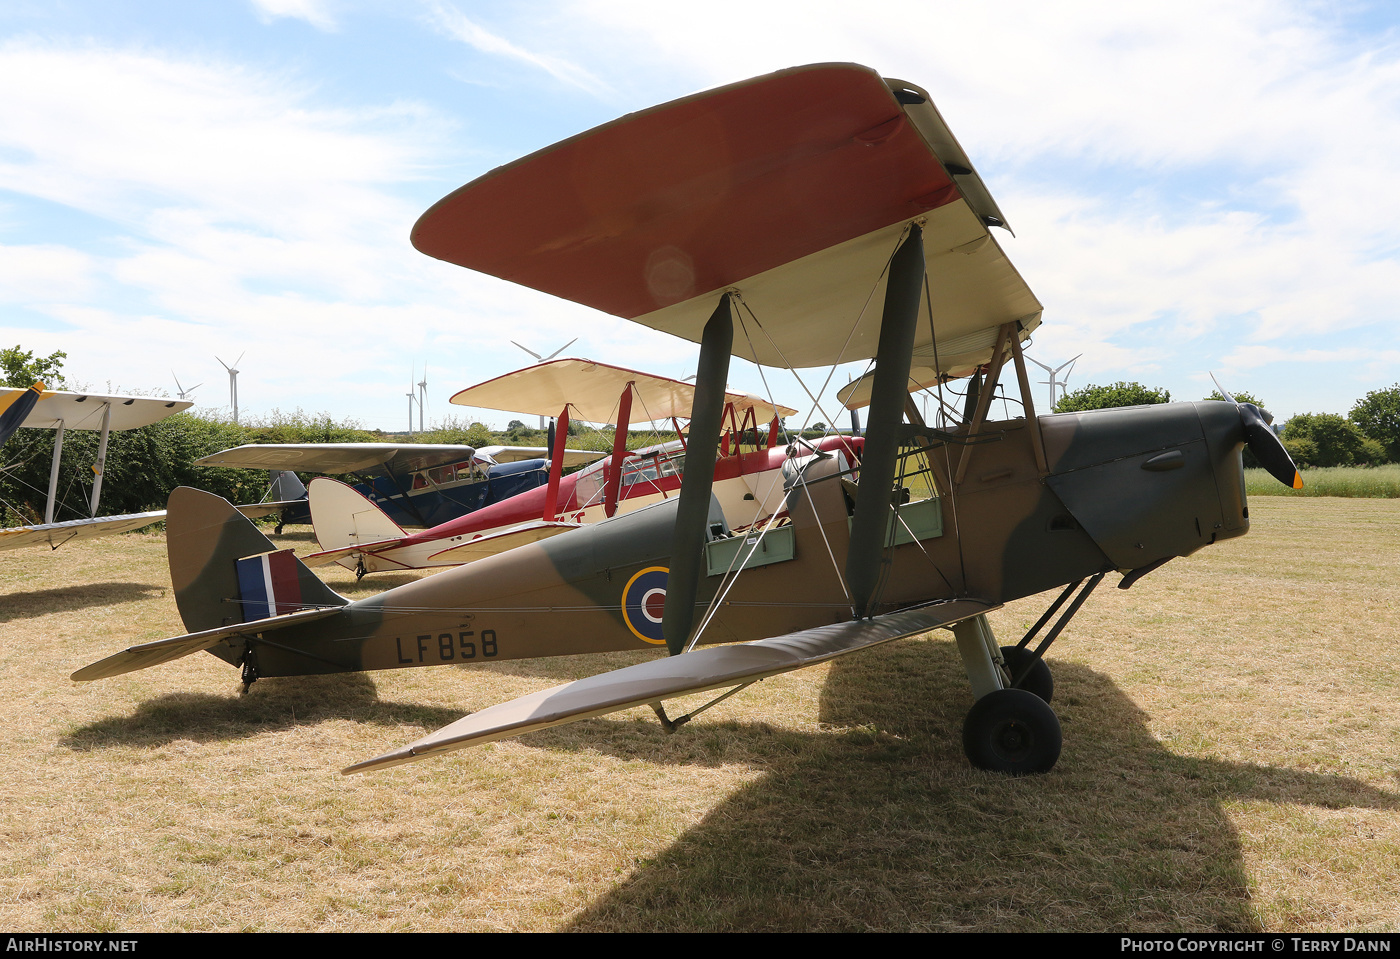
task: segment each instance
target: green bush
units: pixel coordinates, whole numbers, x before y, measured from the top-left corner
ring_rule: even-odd
[[[1147,387],[1139,383],[1121,381],[1107,386],[1092,384],[1064,395],[1055,406],[1054,412],[1061,413],[1144,405],[1154,405],[1170,402],[1170,391]]]

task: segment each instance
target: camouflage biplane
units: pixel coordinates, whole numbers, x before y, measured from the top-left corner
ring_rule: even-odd
[[[245,670],[245,678],[456,663],[665,645],[668,656],[493,706],[348,771],[378,768],[646,703],[671,727],[664,701],[704,690],[733,691],[772,675],[936,628],[952,629],[976,698],[963,727],[966,753],[976,766],[1019,774],[1050,769],[1062,747],[1044,652],[1106,574],[1120,571],[1124,589],[1168,561],[1248,530],[1240,451],[1246,443],[1282,482],[1297,484],[1293,464],[1254,406],[1211,401],[1054,416],[1034,412],[1021,345],[1041,321],[1041,306],[990,232],[1006,220],[923,89],[852,64],[794,67],[629,115],[486,174],[441,200],[416,223],[413,244],[431,256],[530,286],[701,344],[684,479],[677,497],[350,603],[333,593],[215,497],[180,489],[170,498],[169,551],[178,604],[190,635],[131,648],[77,672],[74,679],[99,679],[205,649]],[[847,406],[869,405],[859,464],[824,450],[791,459],[782,507],[762,527],[737,537],[711,488],[730,354],[764,365],[797,368],[873,359],[875,369],[847,392]],[[1058,596],[1018,645],[999,647],[984,615],[1002,604],[1057,588]],[[925,423],[910,395],[911,385],[968,377],[970,400],[959,423]],[[993,389],[1003,377],[1020,389],[1020,415],[993,421]]]

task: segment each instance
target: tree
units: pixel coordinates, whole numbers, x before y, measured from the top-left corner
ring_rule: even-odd
[[[1265,408],[1263,402],[1247,392],[1236,392],[1232,394],[1235,403],[1248,403],[1260,408],[1261,410]],[[1217,390],[1213,390],[1209,395],[1204,398],[1207,401],[1229,401]]]
[[[1054,412],[1063,413],[1132,406],[1161,404],[1170,402],[1170,391],[1146,387],[1138,382],[1119,382],[1106,386],[1092,384],[1067,394],[1055,405]]]
[[[27,388],[37,381],[41,381],[51,389],[61,388],[66,384],[60,370],[67,353],[58,350],[47,357],[36,357],[32,351],[25,351],[18,345],[12,348],[0,350],[0,369],[3,373],[5,386],[17,388]]]
[[[1325,467],[1369,464],[1384,455],[1383,448],[1374,441],[1369,441],[1356,424],[1337,414],[1323,414],[1301,413],[1289,419],[1282,432],[1285,445],[1296,462],[1314,467]]]
[[[1232,394],[1234,401],[1239,404],[1248,403],[1264,410],[1263,402],[1247,392],[1237,392]],[[1247,445],[1242,451],[1242,460],[1244,468],[1260,468],[1262,465],[1251,449]],[[1207,401],[1223,401],[1228,402],[1230,401],[1217,390],[1213,390],[1209,395],[1203,398]],[[1300,461],[1300,457],[1304,452],[1315,457],[1316,453],[1315,447],[1308,450],[1300,450],[1298,455],[1294,455],[1291,449],[1290,453],[1296,463]]]
[[[1349,415],[1349,419],[1368,437],[1380,443],[1388,461],[1400,461],[1400,382],[1389,388],[1372,391],[1356,403]]]

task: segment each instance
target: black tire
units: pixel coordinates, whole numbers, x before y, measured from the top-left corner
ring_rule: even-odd
[[[1016,776],[1048,772],[1055,764],[1062,749],[1062,733],[1058,719],[1050,706],[1036,695],[1023,689],[1001,689],[988,694],[977,701],[965,718],[963,733],[964,749],[969,760],[975,767]]]
[[[1054,686],[1053,678],[1050,669],[1043,659],[1036,659],[1029,649],[1022,647],[1001,647],[1001,652],[1008,672],[1013,681],[1030,661],[1034,660],[1035,664],[1022,683],[1017,688],[1026,690],[1034,694],[1047,703],[1052,701]]]

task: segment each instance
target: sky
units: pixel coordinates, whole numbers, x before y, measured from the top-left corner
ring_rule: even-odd
[[[301,410],[388,431],[407,428],[410,384],[425,378],[428,425],[458,416],[501,427],[512,416],[449,406],[452,392],[532,362],[519,347],[582,356],[681,378],[695,371],[696,345],[421,255],[409,243],[410,226],[433,202],[490,169],[636,109],[804,62],[853,61],[927,88],[1016,231],[997,237],[1046,309],[1027,354],[1052,367],[1076,357],[1068,387],[1130,379],[1194,400],[1221,384],[1260,398],[1274,413],[1347,412],[1362,395],[1400,381],[1396,296],[1400,280],[1400,8],[1390,2],[941,2],[834,3],[711,0],[702,6],[606,0],[537,0],[531,4],[429,0],[7,0],[0,8],[0,345],[67,354],[63,372],[83,389],[176,395],[176,377],[203,409],[228,413],[228,363],[236,366],[243,421]],[[776,398],[823,422],[837,418],[833,399],[814,414],[799,385],[770,375]],[[767,394],[757,369],[735,362],[730,387]]]

